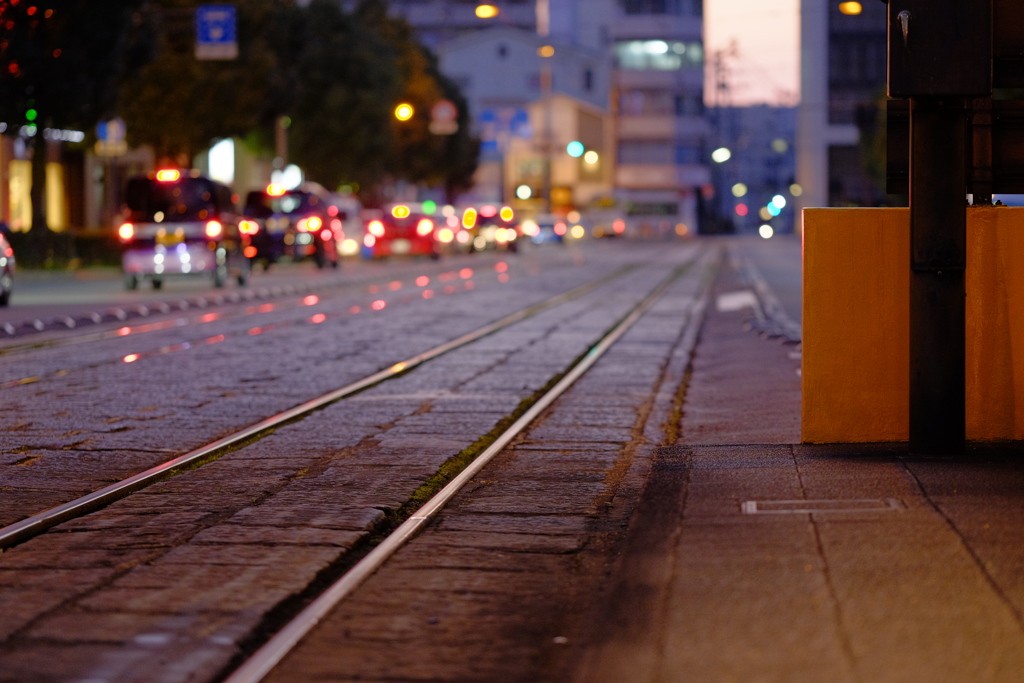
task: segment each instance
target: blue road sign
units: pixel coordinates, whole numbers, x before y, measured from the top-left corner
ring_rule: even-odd
[[[195,13],[196,32],[195,51],[195,58],[202,60],[230,60],[238,57],[238,48],[236,26],[236,8],[231,5],[204,5],[196,8]]]

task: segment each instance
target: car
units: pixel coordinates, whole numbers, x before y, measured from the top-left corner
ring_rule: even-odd
[[[562,244],[568,229],[566,220],[556,215],[539,215],[535,219],[524,221],[522,228],[523,234],[529,236],[531,242],[538,245],[548,243]]]
[[[470,245],[472,250],[479,251],[491,249],[507,250],[513,252],[518,251],[518,240],[521,235],[521,226],[516,222],[514,210],[508,206],[499,207],[493,204],[486,204],[479,207],[469,207],[463,210],[463,226],[471,235]]]
[[[15,268],[15,258],[13,249],[9,241],[3,231],[0,231],[0,306],[8,306],[13,288],[13,280]]]
[[[256,259],[262,261],[265,268],[283,258],[296,262],[310,257],[318,268],[339,267],[339,258],[335,232],[332,227],[337,211],[331,212],[333,206],[326,196],[304,189],[287,189],[272,183],[263,190],[248,193],[243,210],[243,230],[252,233],[252,242],[256,250]]]
[[[436,259],[440,257],[439,241],[445,241],[445,236],[441,235],[435,236],[436,227],[434,219],[419,211],[415,211],[413,205],[400,203],[387,206],[381,211],[368,214],[364,226],[362,255],[365,259],[382,258],[390,256],[420,255]],[[449,235],[452,231],[443,227],[436,232],[448,231]],[[446,240],[451,242],[450,235]]]
[[[196,172],[177,169],[162,169],[153,174],[129,178],[126,188],[123,221],[116,232],[124,247],[122,267],[126,289],[135,290],[143,280],[149,280],[154,289],[159,289],[168,277],[211,277],[215,286],[223,288],[229,277],[235,277],[241,286],[247,283],[251,269],[250,257],[254,254],[249,236],[240,232],[232,192],[228,187]]]

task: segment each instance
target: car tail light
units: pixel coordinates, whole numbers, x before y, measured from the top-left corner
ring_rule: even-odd
[[[245,248],[243,253],[246,258],[255,258],[258,252],[257,247],[250,245]]]
[[[299,222],[298,227],[300,231],[311,232],[315,232],[320,229],[323,225],[322,219],[316,216],[312,216]]]
[[[119,227],[118,232],[119,237],[122,241],[127,242],[133,239],[134,233],[134,226],[130,223],[126,222]]]
[[[256,235],[259,231],[259,225],[256,221],[248,220],[243,220],[239,222],[239,229],[242,234],[249,235]]]
[[[467,208],[464,213],[463,218],[463,228],[471,229],[475,227],[477,222],[477,211],[473,208]]]
[[[363,243],[367,248],[371,248],[375,246],[376,242],[376,238],[373,234],[369,234],[364,237]]]
[[[514,219],[514,212],[512,208],[508,206],[506,206],[501,209],[500,213],[500,217],[503,221],[510,222]]]
[[[176,169],[166,169],[156,172],[156,179],[161,182],[174,182],[180,179],[180,172]]]
[[[385,231],[383,223],[375,220],[370,222],[367,227],[368,232],[372,235],[379,237],[381,237],[384,235]]]
[[[420,236],[424,236],[428,235],[433,232],[434,226],[433,222],[429,219],[424,218],[418,224],[417,228],[417,232]]]
[[[333,232],[329,229],[325,229],[320,232],[320,235],[324,241],[330,241],[333,237]]]
[[[206,225],[206,235],[210,238],[217,238],[223,233],[223,226],[219,221],[211,220]]]
[[[454,234],[452,230],[446,227],[442,229],[438,232],[437,238],[439,242],[446,243],[450,243],[454,238]]]
[[[402,219],[407,218],[411,213],[410,207],[403,205],[397,205],[392,210],[392,214],[395,218]]]

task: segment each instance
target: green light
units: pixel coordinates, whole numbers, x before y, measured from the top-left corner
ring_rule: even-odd
[[[25,116],[28,121],[35,121],[38,115],[37,111],[34,109],[27,109]]]
[[[431,200],[427,200],[422,203],[422,208],[423,212],[427,215],[432,215],[436,212],[437,208],[436,202]]]

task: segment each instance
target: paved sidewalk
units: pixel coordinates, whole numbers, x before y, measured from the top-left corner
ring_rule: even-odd
[[[613,580],[594,609],[574,680],[590,683],[608,681],[1024,681],[1024,449],[980,446],[963,458],[911,458],[902,445],[799,446],[799,359],[794,347],[764,339],[743,327],[752,310],[723,311],[711,306],[694,356],[679,440],[658,451]],[[744,287],[726,267],[717,280],[715,295],[728,294]]]

